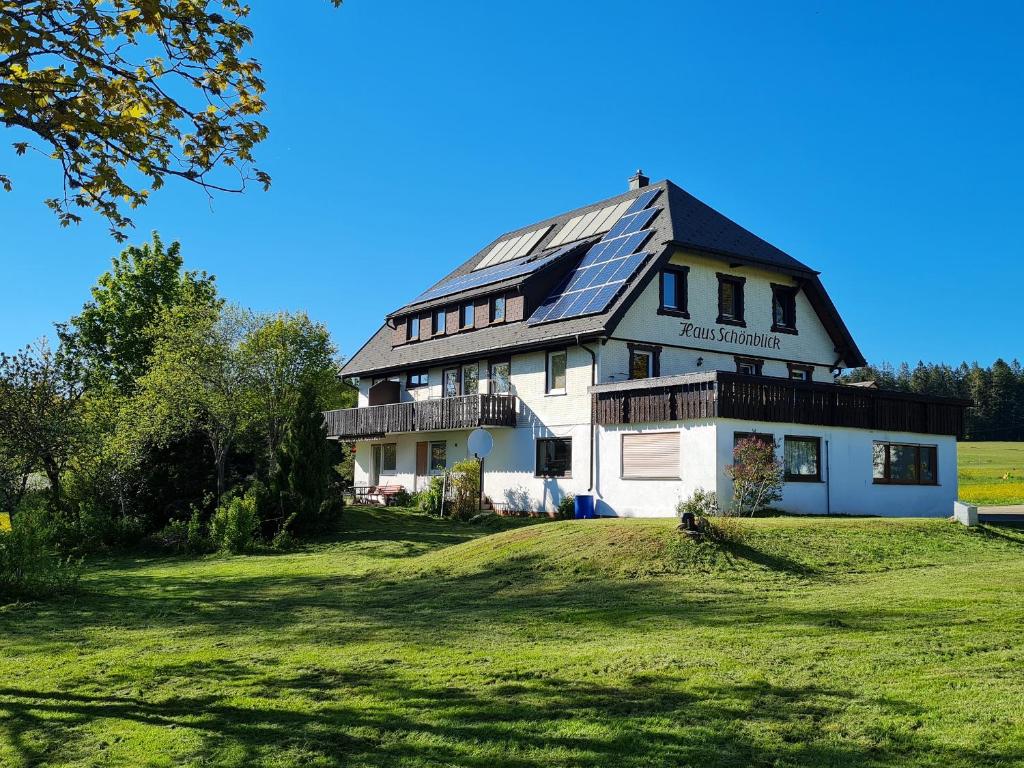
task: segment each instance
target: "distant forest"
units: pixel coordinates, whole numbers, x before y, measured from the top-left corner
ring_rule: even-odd
[[[887,363],[856,369],[841,377],[843,382],[875,381],[880,389],[892,389],[920,394],[963,398],[971,401],[974,405],[966,410],[966,440],[1024,440],[1024,370],[1017,359],[1008,363],[998,358],[989,368],[964,362],[955,367],[945,364],[927,364],[919,362],[912,369],[906,362],[896,366]]]

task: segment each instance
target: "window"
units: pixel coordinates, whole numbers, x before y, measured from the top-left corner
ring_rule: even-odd
[[[504,296],[496,296],[491,301],[491,323],[505,321],[506,300]]]
[[[469,329],[473,327],[474,323],[474,305],[471,301],[470,303],[464,304],[461,309],[461,329]]]
[[[509,360],[503,360],[490,362],[490,394],[509,394],[511,391],[511,365]]]
[[[737,356],[735,359],[737,373],[748,375],[762,375],[763,365],[763,360],[754,358],[750,358]]]
[[[687,305],[687,283],[688,267],[668,267],[661,272],[660,285],[660,312],[664,314],[671,314],[689,317]]]
[[[432,474],[439,474],[445,471],[447,464],[446,451],[447,443],[444,441],[430,442],[429,469]]]
[[[659,432],[655,433],[644,433],[622,434],[621,475],[623,479],[680,479],[680,438],[678,432]]]
[[[479,365],[475,363],[464,365],[462,371],[462,393],[466,395],[475,395],[479,393]]]
[[[460,377],[458,368],[444,369],[443,376],[443,397],[454,397],[460,395]]]
[[[773,323],[772,332],[796,333],[796,295],[797,291],[795,287],[772,284],[772,311]]]
[[[572,443],[571,438],[544,438],[536,440],[536,477],[571,477],[572,455]]]
[[[906,484],[933,485],[937,484],[937,448],[933,446],[876,442],[873,445],[873,482],[877,484]]]
[[[812,381],[814,367],[809,365],[804,365],[789,363],[788,366],[789,374],[789,378],[793,380],[806,381]]]
[[[784,458],[785,480],[791,482],[817,482],[821,480],[820,457],[820,438],[813,437],[784,436]]]
[[[397,443],[390,443],[380,445],[380,462],[379,473],[383,474],[388,473],[395,474],[397,462]]]
[[[443,309],[435,310],[433,317],[433,335],[441,335],[445,333],[446,329],[446,322],[447,314],[446,310],[442,308]]]
[[[420,317],[415,316],[408,318],[408,327],[407,336],[408,340],[415,340],[420,338]]]
[[[427,371],[415,371],[407,373],[406,385],[406,389],[414,389],[420,387],[429,385],[429,375]]]
[[[546,392],[550,394],[564,394],[566,390],[566,376],[567,354],[565,350],[549,352],[547,355],[546,376]]]
[[[660,376],[660,348],[656,347],[628,344],[629,358],[628,367],[630,379],[641,379]]]
[[[719,312],[717,320],[718,323],[734,325],[745,326],[744,317],[744,305],[743,288],[745,281],[745,277],[717,273],[719,282],[718,295]]]

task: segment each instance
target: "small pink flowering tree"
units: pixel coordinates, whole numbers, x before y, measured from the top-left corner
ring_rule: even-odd
[[[737,441],[733,451],[734,463],[726,467],[726,474],[733,480],[733,515],[750,515],[782,499],[783,467],[776,457],[775,451],[776,447],[773,442],[755,437],[747,437]]]

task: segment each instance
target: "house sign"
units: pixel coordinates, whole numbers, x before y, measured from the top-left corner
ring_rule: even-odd
[[[732,328],[700,326],[690,322],[681,322],[681,330],[679,335],[686,338],[697,339],[707,341],[737,344],[757,347],[768,350],[779,350],[781,343],[780,336],[768,333],[749,332]]]

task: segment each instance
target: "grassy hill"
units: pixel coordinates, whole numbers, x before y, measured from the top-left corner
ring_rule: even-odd
[[[79,598],[53,603],[13,605],[0,609],[0,765],[381,766],[1007,766],[1024,764],[1024,532],[984,527],[973,531],[939,520],[783,519],[742,520],[739,540],[728,546],[686,541],[673,531],[673,521],[499,521],[489,529],[438,521],[408,511],[355,509],[334,541],[291,554],[257,557],[110,561],[92,569]]]
[[[960,443],[958,447],[959,479],[960,498],[977,504],[996,505],[1024,504],[1024,442],[979,442],[975,443]]]

